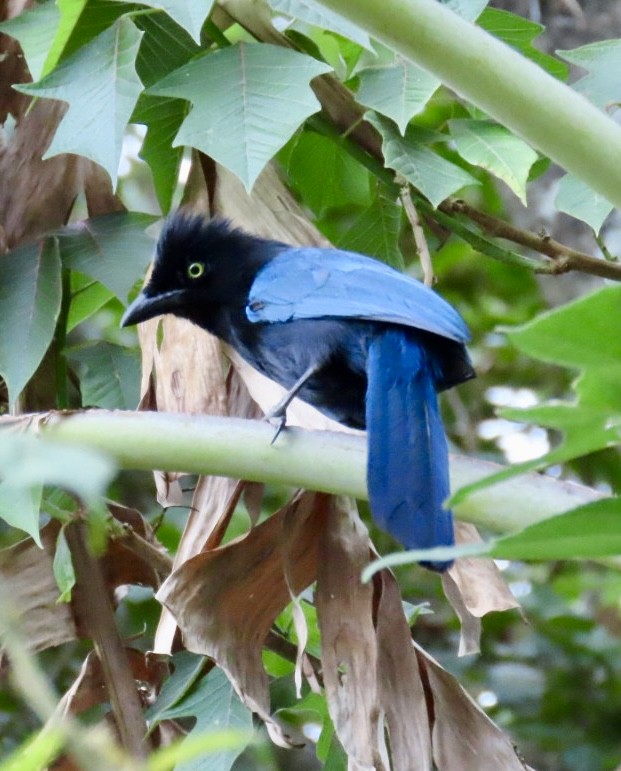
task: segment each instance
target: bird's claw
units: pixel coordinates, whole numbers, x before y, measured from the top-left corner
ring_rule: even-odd
[[[286,410],[277,405],[277,406],[266,413],[264,420],[271,425],[275,425],[276,429],[271,441],[269,445],[274,445],[279,435],[286,426]]]

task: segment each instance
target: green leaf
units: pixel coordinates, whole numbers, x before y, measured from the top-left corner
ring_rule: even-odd
[[[248,743],[252,736],[252,716],[249,710],[243,705],[223,671],[214,667],[178,704],[157,712],[157,721],[187,717],[196,718],[196,723],[181,745],[180,752],[187,743],[190,747],[199,741],[202,733],[211,732],[216,742],[219,732],[236,737],[237,741],[223,751],[218,747],[210,758],[208,768],[212,771],[228,771]],[[205,761],[192,752],[192,759],[187,759],[180,765],[176,766],[177,771],[200,771],[206,768]]]
[[[522,473],[587,455],[598,450],[619,445],[621,441],[621,392],[618,387],[618,379],[621,374],[621,338],[616,332],[621,323],[621,286],[615,285],[600,290],[567,305],[540,316],[536,320],[508,333],[510,340],[524,353],[551,363],[581,370],[580,376],[573,384],[577,399],[572,403],[554,402],[524,410],[506,409],[501,412],[502,417],[524,422],[532,422],[563,432],[563,441],[550,452],[541,458],[508,467],[493,475],[461,489],[452,497],[451,504],[457,504],[474,492]]]
[[[403,135],[410,120],[423,109],[433,94],[441,84],[440,80],[426,71],[397,56],[394,63],[389,66],[367,68],[359,71],[360,85],[357,94],[357,100],[362,104],[392,119],[399,127]]]
[[[67,101],[69,106],[43,159],[62,153],[73,153],[85,156],[100,164],[109,174],[115,187],[124,131],[142,88],[134,67],[134,63],[142,35],[129,20],[122,19],[65,60],[52,72],[37,83],[15,86],[18,90],[30,95]]]
[[[335,244],[340,248],[362,253],[375,257],[403,271],[404,261],[398,244],[401,225],[401,207],[379,187],[376,195],[371,205],[365,208],[347,231],[342,234]]]
[[[183,121],[188,114],[189,106],[185,100],[154,96],[142,93],[131,118],[132,122],[145,125],[148,130],[139,156],[150,166],[157,197],[163,212],[169,212],[178,182],[179,169],[183,154],[183,146],[172,148],[173,141]],[[136,24],[144,33],[136,62],[136,69],[144,85],[148,87],[185,64],[200,51],[188,33],[164,14],[151,14],[136,18]]]
[[[369,172],[331,139],[311,131],[301,131],[279,157],[287,169],[287,174],[292,186],[306,204],[317,216],[322,217],[329,211],[347,206],[368,206],[371,201]]]
[[[59,532],[57,540],[53,563],[53,571],[55,579],[60,591],[60,595],[57,602],[70,602],[72,590],[76,583],[76,579],[70,550],[65,535],[65,529],[63,526]]]
[[[0,466],[5,484],[16,489],[32,489],[42,485],[49,485],[61,487],[77,496],[88,505],[98,506],[103,495],[115,472],[115,465],[107,455],[90,448],[76,446],[32,435],[14,435],[5,431],[0,433]]]
[[[621,500],[617,498],[608,498],[584,505],[573,510],[532,525],[518,533],[498,540],[492,548],[492,556],[501,559],[594,559],[621,554]]]
[[[552,75],[561,80],[566,80],[568,75],[568,68],[564,63],[533,46],[533,42],[545,29],[542,25],[528,20],[506,11],[488,8],[483,11],[477,22],[482,28],[509,45],[536,63]]]
[[[416,128],[409,127],[403,138],[392,122],[376,113],[368,112],[364,116],[382,135],[382,147],[386,165],[398,172],[423,194],[435,206],[465,186],[479,183],[472,175],[443,158],[417,140],[421,135]]]
[[[200,38],[202,26],[209,15],[215,3],[215,0],[193,0],[189,2],[186,0],[162,0],[156,1],[140,0],[141,4],[156,9],[162,10],[182,28],[187,31],[199,45],[201,41]]]
[[[567,173],[560,181],[554,203],[557,209],[585,222],[597,233],[598,233],[607,217],[615,207],[606,199],[589,187],[581,180]]]
[[[71,349],[67,354],[70,359],[79,363],[81,372],[80,385],[83,407],[98,407],[106,409],[118,409],[135,410],[138,406],[141,372],[141,366],[138,351],[100,341],[92,345]]]
[[[601,289],[564,306],[541,315],[531,322],[508,332],[509,339],[524,353],[554,364],[585,369],[618,364],[621,360],[621,335],[615,334],[621,325],[621,286],[617,284]]]
[[[532,148],[505,128],[491,121],[481,120],[451,120],[449,123],[450,131],[460,155],[469,163],[482,167],[504,181],[526,206],[526,186],[531,168],[539,156]]]
[[[2,333],[0,337],[0,372],[7,385],[11,407],[26,384],[35,372],[52,340],[61,305],[61,267],[56,239],[48,239],[37,244],[21,247],[0,257],[0,317],[2,321]]]
[[[593,43],[571,50],[561,50],[557,52],[563,59],[588,71],[587,75],[581,78],[572,85],[575,90],[583,94],[592,102],[604,110],[612,105],[618,105],[621,101],[621,86],[619,82],[618,73],[621,66],[621,39],[612,39]]]
[[[61,258],[64,267],[79,271],[100,282],[125,303],[134,284],[142,277],[153,255],[154,242],[145,232],[145,228],[157,220],[155,216],[132,212],[119,212],[92,218],[70,226],[58,232]]]
[[[188,692],[206,666],[206,657],[185,651],[180,651],[172,657],[171,662],[173,673],[166,679],[156,700],[146,711],[145,716],[151,728],[158,724],[161,720],[165,719],[164,714],[178,703]]]
[[[32,537],[36,544],[42,548],[39,531],[39,517],[42,494],[42,486],[36,484],[29,487],[17,487],[11,484],[10,480],[1,479],[0,484],[0,519],[4,520],[9,526],[22,530]]]
[[[277,46],[241,43],[198,58],[174,72],[149,89],[150,94],[183,98],[192,103],[193,108],[183,123],[175,141],[175,145],[188,145],[201,150],[236,174],[249,190],[259,174],[272,157],[289,139],[300,124],[320,107],[309,85],[311,79],[329,70],[328,66],[307,56]]]
[[[78,325],[93,315],[105,305],[114,295],[100,283],[77,271],[71,271],[71,300],[67,320],[67,332],[71,331]]]
[[[14,751],[0,763],[0,771],[39,771],[52,765],[60,754],[66,739],[66,734],[64,730],[58,727],[56,728],[46,725],[39,731],[28,738]]]
[[[372,51],[370,39],[366,32],[348,20],[324,7],[320,3],[313,0],[269,0],[270,5],[275,11],[299,20],[307,24],[315,26],[324,30],[329,30],[355,42],[362,47]]]
[[[48,54],[54,41],[61,17],[60,12],[55,3],[48,2],[41,5],[36,6],[7,21],[0,23],[0,30],[18,40],[23,51],[32,78],[35,82],[41,77]]]

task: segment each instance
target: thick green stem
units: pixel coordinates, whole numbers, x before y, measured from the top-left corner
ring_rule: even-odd
[[[538,66],[480,28],[466,21],[435,0],[320,0],[321,4],[353,22],[410,60],[434,74],[458,93],[486,112],[619,207],[621,203],[621,127],[581,95],[546,73]]]
[[[156,469],[220,475],[251,480],[281,483],[338,494],[367,499],[366,478],[367,436],[340,432],[316,431],[288,428],[272,446],[273,427],[261,421],[161,413],[139,413],[97,410],[83,413],[52,413],[43,424],[43,433],[58,440],[79,443],[108,452],[125,468]],[[599,493],[579,485],[561,482],[538,474],[526,474],[478,491],[454,509],[460,518],[501,533],[514,532],[528,525],[602,497]],[[453,455],[451,459],[451,483],[454,490],[500,470],[497,464]],[[16,419],[0,418],[0,427],[14,425]]]

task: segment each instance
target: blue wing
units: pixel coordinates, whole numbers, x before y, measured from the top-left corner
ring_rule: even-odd
[[[284,249],[260,270],[252,285],[246,312],[251,322],[283,322],[297,319],[329,317],[346,317],[380,321],[412,327],[434,333],[462,343],[469,341],[469,333],[464,321],[454,308],[433,291],[417,280],[397,271],[378,261],[355,253],[338,250],[306,247]]]

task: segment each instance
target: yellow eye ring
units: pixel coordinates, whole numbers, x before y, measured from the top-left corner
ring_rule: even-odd
[[[187,272],[188,277],[192,279],[197,279],[204,275],[205,269],[205,265],[201,262],[194,262],[188,265]]]

